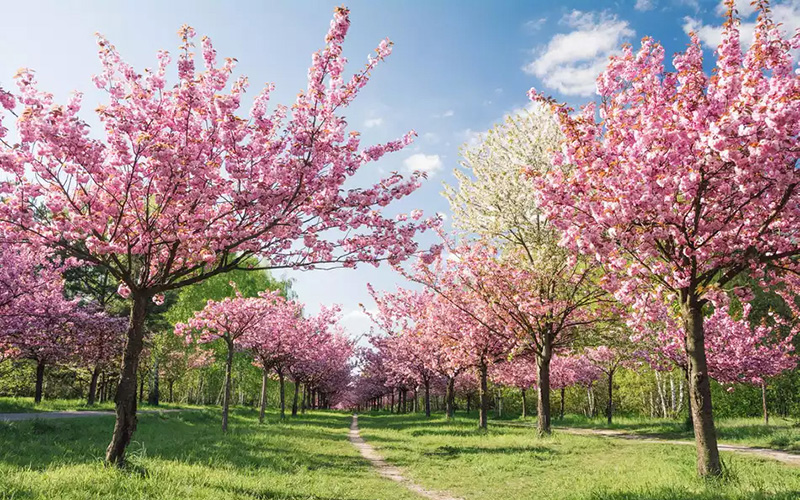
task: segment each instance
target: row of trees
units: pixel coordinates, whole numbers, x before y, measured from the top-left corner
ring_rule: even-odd
[[[92,80],[108,101],[96,107],[100,128],[92,128],[81,118],[82,96],[76,92],[64,105],[56,103],[52,94],[39,89],[33,71],[24,68],[16,76],[16,90],[0,89],[0,224],[4,241],[27,246],[51,259],[61,256],[70,265],[89,266],[110,280],[125,300],[130,313],[115,396],[116,423],[105,461],[122,467],[136,424],[138,371],[149,319],[170,293],[237,270],[325,267],[400,261],[418,251],[414,235],[439,221],[386,216],[382,208],[416,191],[424,174],[405,176],[395,173],[363,188],[350,180],[366,165],[411,143],[413,132],[389,143],[363,147],[358,132],[350,132],[342,114],[369,80],[372,70],[391,53],[391,42],[383,40],[362,69],[346,79],[342,44],[350,25],[348,9],[337,7],[322,49],[313,55],[307,85],[291,106],[268,107],[271,84],[256,95],[248,114],[240,116],[248,80],[232,76],[237,59],[227,58],[221,64],[209,37],[203,38],[199,48],[201,69],[197,68],[193,28],[181,27],[176,84],[167,85],[171,54],[159,51],[156,67],[139,72],[123,60],[116,48],[104,37],[98,36],[101,71]],[[38,315],[35,303],[26,314]]]
[[[675,72],[666,69],[662,45],[646,37],[638,51],[626,46],[597,79],[599,103],[590,102],[578,112],[532,90],[531,110],[490,131],[478,147],[464,151],[466,172],[458,172],[459,185],[446,190],[463,243],[455,244],[445,237],[444,254],[397,270],[424,291],[403,290],[377,297],[379,314],[376,322],[389,336],[376,342],[381,363],[390,365],[406,358],[420,363],[424,357],[395,351],[414,351],[413,344],[436,344],[446,356],[449,374],[458,369],[477,373],[481,397],[480,426],[486,426],[487,384],[492,366],[531,358],[537,374],[534,381],[523,368],[521,385],[538,387],[538,431],[550,432],[550,390],[562,383],[555,376],[554,359],[577,352],[595,356],[595,364],[610,380],[621,362],[633,356],[658,369],[677,368],[685,372],[700,475],[720,475],[721,469],[712,413],[710,380],[764,384],[766,379],[797,364],[791,353],[797,313],[799,199],[800,80],[794,69],[792,51],[800,45],[800,32],[787,40],[771,18],[767,2],[760,2],[753,44],[743,52],[740,42],[739,20],[731,0],[713,74],[706,75],[700,40],[692,34],[689,48],[672,59]],[[403,378],[393,375],[385,380],[391,388]],[[410,365],[425,386],[428,375]],[[439,374],[438,359],[424,369]],[[427,313],[419,308],[422,303],[434,304]],[[771,299],[757,304],[756,294]]]

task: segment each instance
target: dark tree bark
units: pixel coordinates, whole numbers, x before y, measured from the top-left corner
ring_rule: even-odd
[[[285,379],[282,369],[277,371],[279,378],[279,384],[280,406],[280,416],[281,420],[285,419]]]
[[[560,411],[559,420],[563,420],[564,419],[565,407],[565,389],[563,386],[560,390]]]
[[[153,365],[151,383],[151,389],[148,395],[148,405],[158,406],[160,397],[159,390],[159,366],[158,359],[159,358],[155,357]]]
[[[454,414],[455,392],[454,388],[455,378],[453,377],[447,377],[446,394],[446,418],[449,420],[454,418]]]
[[[522,415],[523,419],[527,417],[527,404],[526,391],[523,387],[521,390],[522,413]]]
[[[265,415],[265,411],[267,402],[267,390],[268,374],[268,370],[265,366],[262,370],[262,383],[260,397],[259,423],[263,425]]]
[[[479,423],[479,427],[483,429],[488,429],[488,423],[489,398],[488,391],[488,368],[485,362],[479,366],[480,380],[480,387],[479,396],[480,402]]]
[[[302,390],[301,405],[301,414],[305,414],[307,405],[307,400],[306,402],[307,394],[307,384],[303,384]]]
[[[300,385],[298,381],[294,381],[294,392],[292,408],[292,417],[297,416],[298,412],[299,396],[299,385]]]
[[[94,405],[95,403],[97,392],[98,379],[100,375],[100,366],[96,365],[92,372],[90,381],[87,401],[87,405],[90,406]]]
[[[537,356],[538,374],[537,423],[537,432],[540,436],[550,434],[551,430],[550,395],[550,363],[552,356],[552,350],[551,346],[546,344],[543,348],[541,355]]]
[[[136,412],[137,408],[136,387],[139,356],[143,348],[144,332],[144,325],[147,309],[148,297],[134,293],[126,344],[115,397],[115,411],[116,419],[111,441],[106,452],[106,463],[120,467],[125,464],[125,451],[136,429],[137,421]]]
[[[614,370],[609,370],[608,375],[608,399],[606,412],[607,414],[607,422],[609,425],[612,424],[613,414],[613,380]]]
[[[173,393],[174,380],[172,380],[170,379],[168,383],[169,397],[169,402],[172,403],[174,402]]]
[[[426,378],[424,382],[424,391],[425,416],[429,418],[431,415],[430,392],[430,380]]]
[[[765,425],[769,425],[769,417],[767,405],[766,382],[762,381],[761,385],[762,393],[762,406],[764,422]]]
[[[44,379],[45,365],[44,361],[40,360],[37,363],[36,373],[35,388],[35,396],[34,400],[35,404],[39,404],[42,400],[43,396],[43,385]]]
[[[697,452],[697,464],[698,474],[703,477],[722,475],[722,471],[712,410],[712,404],[704,337],[704,329],[702,309],[703,305],[693,292],[686,292],[682,298],[682,313],[686,335],[686,345],[689,379],[690,413],[692,418]]]
[[[225,377],[223,399],[222,430],[225,434],[228,429],[228,421],[232,381],[232,368],[234,352],[234,347],[233,340],[226,337],[225,340],[227,344],[228,351],[226,360]]]

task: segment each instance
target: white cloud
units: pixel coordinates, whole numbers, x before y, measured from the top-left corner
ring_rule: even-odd
[[[403,163],[408,171],[419,171],[426,172],[430,175],[432,175],[439,171],[443,168],[443,164],[439,155],[429,155],[418,153],[407,158]]]
[[[565,95],[589,96],[596,92],[596,79],[606,66],[609,56],[618,52],[620,45],[635,34],[628,22],[606,12],[599,13],[574,10],[562,18],[561,23],[574,29],[569,32],[555,35],[548,44],[535,50],[536,58],[523,67],[524,71],[541,79],[544,85]]]
[[[524,28],[530,32],[535,32],[541,29],[547,21],[547,18],[543,17],[538,19],[530,20],[524,23]]]
[[[364,125],[367,128],[371,128],[381,126],[383,123],[383,118],[379,117],[375,118],[372,118],[365,120]]]
[[[784,34],[793,34],[800,26],[800,0],[790,0],[779,3],[771,4],[772,19],[777,23],[782,23],[781,28]],[[699,19],[691,17],[685,17],[683,27],[684,33],[694,32],[706,47],[715,49],[721,41],[722,25],[703,24]],[[739,26],[741,43],[744,48],[749,47],[753,42],[755,26],[755,8],[749,4],[749,0],[736,0],[735,6],[743,20]],[[723,14],[728,10],[723,1],[716,8],[717,14]]]
[[[636,0],[634,7],[635,10],[645,12],[643,11],[648,11],[654,9],[656,4],[655,0]]]
[[[431,115],[435,118],[445,118],[454,116],[455,112],[451,109],[444,111],[443,113]]]

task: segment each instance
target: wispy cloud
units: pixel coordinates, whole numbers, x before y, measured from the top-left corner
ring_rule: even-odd
[[[377,118],[370,118],[366,120],[365,119],[364,126],[367,128],[371,128],[378,127],[382,125],[384,120],[380,117],[375,117]]]
[[[561,23],[573,29],[568,32],[555,35],[547,44],[534,50],[535,58],[523,67],[524,71],[539,78],[545,86],[566,95],[589,96],[596,91],[595,79],[604,69],[610,56],[618,52],[621,44],[635,34],[629,23],[608,12],[586,12],[574,10],[562,18]]]

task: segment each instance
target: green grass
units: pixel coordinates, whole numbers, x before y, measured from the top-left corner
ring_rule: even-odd
[[[114,401],[99,402],[92,406],[88,406],[85,399],[44,399],[40,404],[35,404],[33,398],[27,397],[0,397],[0,413],[29,413],[55,411],[82,411],[91,410],[95,411],[106,410],[114,410]],[[153,409],[202,408],[198,406],[186,405],[175,403],[166,403],[162,402],[158,407],[150,406],[145,403],[139,408],[148,410]]]
[[[800,469],[769,460],[722,452],[727,476],[725,480],[705,481],[696,477],[693,447],[646,443],[590,436],[578,436],[555,432],[551,437],[538,439],[533,429],[490,424],[489,432],[478,431],[474,418],[459,417],[454,423],[447,423],[437,416],[429,420],[420,416],[406,415],[368,414],[359,418],[363,437],[379,449],[390,462],[403,468],[410,477],[426,487],[448,491],[466,499],[501,498],[511,499],[630,500],[727,499],[800,499]]]
[[[400,485],[379,477],[346,439],[351,416],[333,412],[315,412],[280,423],[272,412],[267,423],[259,425],[254,410],[235,410],[232,416],[228,435],[221,434],[219,410],[142,415],[129,452],[130,468],[122,471],[104,466],[101,459],[115,420],[110,415],[77,419],[0,422],[0,499],[169,499],[273,499],[360,500],[417,498]]]
[[[769,448],[790,451],[800,451],[800,423],[795,420],[778,417],[770,418],[770,425],[764,425],[762,418],[736,418],[715,420],[719,442]],[[620,430],[631,433],[667,439],[678,439],[693,440],[693,433],[686,429],[685,422],[665,419],[651,419],[639,417],[616,417],[610,426],[604,418],[591,419],[578,415],[566,415],[563,421],[557,419],[553,421],[555,427],[571,427]]]

